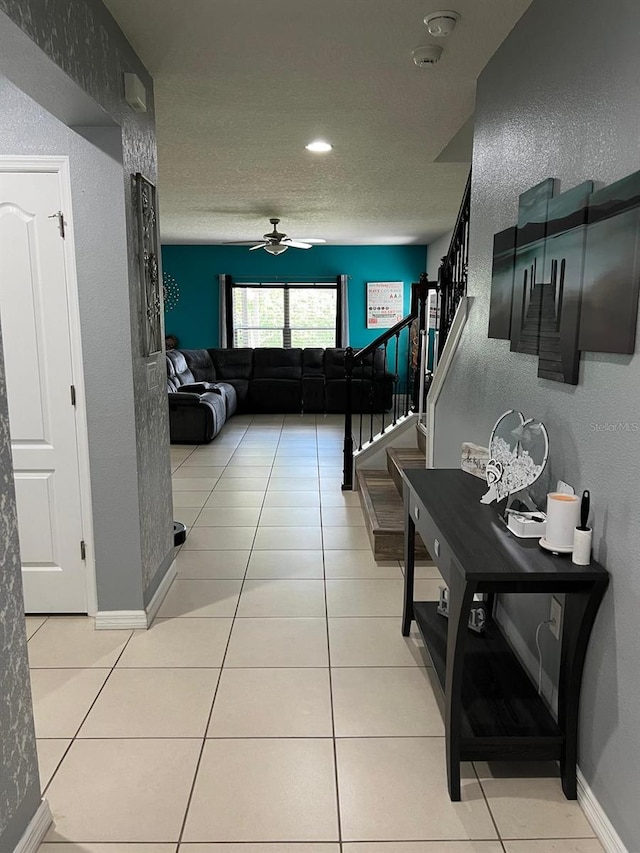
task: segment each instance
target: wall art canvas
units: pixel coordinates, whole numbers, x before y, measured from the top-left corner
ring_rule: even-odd
[[[578,334],[579,328],[589,199],[593,190],[593,182],[588,181],[554,198],[549,201],[544,275],[542,282],[537,285],[538,292],[540,339],[538,370],[539,377],[570,384],[577,384],[579,368]]]
[[[516,244],[514,275],[515,288],[512,303],[512,315],[510,337],[512,351],[534,354],[538,354],[540,336],[538,303],[541,294],[536,285],[542,282],[544,275],[548,213],[549,204],[554,194],[557,182],[550,178],[531,188],[520,196]]]
[[[137,222],[137,240],[140,281],[140,306],[143,356],[149,356],[162,350],[162,301],[159,262],[159,248],[157,214],[156,187],[141,174],[136,172],[134,179],[135,206]]]
[[[490,312],[488,337],[509,340],[511,332],[511,321],[514,281],[517,227],[513,226],[494,235]]]
[[[512,351],[538,355],[538,377],[570,384],[578,384],[580,351],[630,353],[634,351],[640,277],[640,176],[638,172],[603,189],[594,190],[593,182],[589,181],[556,196],[557,180],[547,179],[521,195],[517,228],[508,229],[495,235],[488,337],[510,340]]]
[[[585,271],[582,294],[582,305],[579,340],[579,348],[586,351],[620,353],[633,353],[635,348],[640,270],[640,171],[597,191],[591,196],[589,205]]]
[[[367,328],[390,328],[404,318],[404,282],[367,282],[366,289],[366,310]]]

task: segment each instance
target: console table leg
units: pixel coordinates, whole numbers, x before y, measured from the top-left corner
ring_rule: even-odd
[[[404,504],[405,508],[404,556],[405,564],[404,595],[402,629],[403,636],[408,636],[410,633],[411,623],[413,619],[414,581],[415,553],[415,525],[409,510],[409,501],[405,498]]]
[[[589,639],[598,609],[606,589],[607,582],[605,581],[590,588],[566,594],[565,599],[560,670],[559,676],[558,721],[565,734],[565,748],[560,763],[562,787],[567,799],[577,799],[577,753],[579,702],[583,670]]]
[[[469,616],[476,588],[475,584],[466,583],[459,573],[451,572],[449,588],[449,615],[445,688],[445,726],[448,788],[451,801],[461,801],[460,767],[460,754],[462,703],[462,691],[464,654]]]

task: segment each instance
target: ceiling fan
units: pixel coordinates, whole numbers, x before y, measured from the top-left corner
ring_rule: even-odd
[[[294,239],[289,237],[284,233],[277,230],[280,219],[276,218],[270,218],[270,222],[273,226],[273,230],[263,235],[263,239],[259,241],[232,241],[226,244],[245,245],[250,245],[250,251],[258,249],[263,249],[269,253],[275,255],[283,254],[288,248],[309,249],[315,244],[325,243],[325,239],[311,238]]]

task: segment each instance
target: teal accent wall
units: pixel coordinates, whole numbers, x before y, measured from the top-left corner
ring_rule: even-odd
[[[350,346],[359,348],[374,340],[380,330],[366,330],[366,281],[403,281],[405,286],[405,314],[410,308],[410,285],[426,270],[427,246],[317,246],[309,250],[290,250],[279,256],[272,256],[261,250],[250,252],[247,247],[237,247],[206,245],[163,245],[162,250],[163,269],[175,278],[179,288],[179,299],[175,308],[165,312],[165,333],[176,335],[183,349],[219,346],[219,308],[218,275],[223,273],[238,278],[262,281],[284,279],[334,278],[341,273],[348,276]]]

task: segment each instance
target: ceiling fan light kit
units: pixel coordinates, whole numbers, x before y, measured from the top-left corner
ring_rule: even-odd
[[[273,230],[263,235],[263,239],[258,241],[230,241],[231,244],[250,245],[249,251],[263,249],[270,254],[275,255],[279,255],[285,252],[288,248],[309,249],[315,244],[321,244],[327,242],[323,239],[317,238],[310,238],[296,239],[288,237],[286,233],[280,232],[276,229],[281,219],[275,218],[270,218],[270,222],[273,226]]]
[[[273,255],[280,255],[288,250],[289,246],[281,244],[270,244],[262,247],[267,252]],[[259,246],[253,248],[260,248]]]

